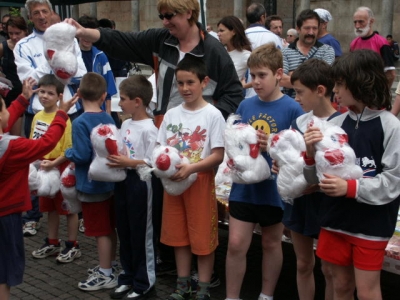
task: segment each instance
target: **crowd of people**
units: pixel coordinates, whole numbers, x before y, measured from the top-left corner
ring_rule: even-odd
[[[34,28],[29,35],[26,21],[21,17],[5,15],[2,19],[0,54],[4,76],[15,87],[0,99],[0,299],[10,299],[11,287],[22,284],[25,264],[24,236],[35,236],[40,227],[41,213],[47,213],[48,231],[43,246],[31,253],[34,258],[41,259],[54,255],[59,263],[69,263],[85,254],[80,250],[78,229],[96,239],[98,264],[87,269],[88,277],[77,283],[79,289],[89,292],[101,289],[111,289],[111,299],[151,299],[162,259],[172,248],[177,275],[176,285],[166,300],[211,299],[215,251],[218,246],[218,217],[215,190],[215,171],[224,159],[225,121],[230,114],[240,114],[241,120],[257,129],[257,147],[273,172],[270,178],[251,184],[233,183],[229,197],[229,236],[226,260],[226,300],[238,300],[246,270],[246,256],[255,226],[261,225],[262,256],[262,282],[259,300],[273,300],[283,261],[281,242],[283,232],[291,237],[296,255],[297,285],[300,300],[314,299],[315,287],[313,272],[315,262],[314,239],[318,239],[317,255],[321,260],[325,283],[325,300],[353,299],[355,289],[359,300],[381,300],[380,274],[387,244],[395,229],[400,202],[400,164],[396,161],[400,139],[400,122],[396,117],[400,110],[400,83],[393,107],[390,89],[395,77],[394,61],[398,58],[398,45],[389,34],[386,39],[373,30],[375,16],[369,7],[358,7],[353,16],[355,37],[350,46],[350,52],[343,54],[341,45],[327,29],[333,16],[324,8],[302,10],[296,18],[296,28],[289,29],[283,38],[283,19],[277,15],[267,16],[264,6],[253,2],[246,10],[247,28],[236,16],[226,16],[217,21],[215,33],[211,24],[205,29],[198,21],[200,7],[197,0],[158,0],[157,11],[164,27],[136,32],[119,32],[110,20],[84,16],[76,20],[69,18],[63,21],[76,28],[76,39],[73,46],[77,57],[77,71],[67,85],[60,83],[45,57],[43,35],[50,26],[61,21],[48,0],[27,0],[25,6]],[[293,128],[303,135],[306,148],[303,158],[307,188],[290,204],[282,201],[277,185],[279,166],[270,157],[267,146],[269,135]],[[320,129],[309,123],[314,118],[329,122],[343,128],[365,177],[346,180],[328,173],[320,180],[316,175],[316,146],[324,137]],[[73,162],[75,167],[77,197],[82,207],[82,214],[72,213],[63,203],[63,195],[59,190],[55,196],[38,196],[29,192],[28,177],[30,164],[36,161],[42,171],[49,172],[55,169],[61,173]],[[127,177],[119,182],[93,180],[87,175],[95,154],[91,133],[99,124],[112,124],[118,127],[127,152],[109,154],[106,167],[126,170]],[[158,145],[173,147],[190,162],[176,165],[176,172],[169,179],[180,185],[194,173],[197,179],[181,195],[172,195],[163,190],[163,182],[155,176],[145,182],[137,171],[144,165],[155,168],[153,153]],[[128,62],[143,63],[154,69],[155,85],[142,75],[127,76]],[[111,109],[111,97],[118,92],[114,77],[125,77],[118,87],[120,108],[129,118],[123,121]],[[67,236],[63,244],[59,236],[60,214],[67,217]],[[193,260],[196,266],[195,282],[192,273]],[[338,111],[337,106],[346,108],[344,114]],[[117,239],[120,247],[117,258]]]

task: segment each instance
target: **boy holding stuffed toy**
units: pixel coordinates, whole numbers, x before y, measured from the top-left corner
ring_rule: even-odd
[[[45,239],[45,243],[38,249],[32,252],[33,258],[44,258],[54,255],[58,255],[56,260],[61,263],[68,263],[81,256],[81,252],[78,244],[76,240],[78,232],[78,218],[77,214],[71,214],[63,208],[63,198],[60,190],[53,196],[48,195],[39,197],[39,211],[48,213],[48,235]],[[34,140],[39,139],[48,129],[55,116],[58,109],[58,102],[62,99],[63,95],[64,85],[52,74],[46,74],[39,80],[37,93],[40,102],[44,109],[35,115],[32,122],[30,138]],[[49,172],[55,168],[61,172],[68,166],[69,162],[64,155],[66,149],[72,146],[71,135],[71,123],[68,119],[64,134],[54,149],[50,152],[43,156],[40,167],[44,172]],[[68,239],[65,243],[65,247],[61,252],[61,246],[58,234],[60,215],[65,215],[67,219],[67,227]],[[77,98],[77,94],[73,97]]]
[[[99,258],[99,265],[88,270],[89,277],[86,280],[79,282],[78,286],[81,290],[90,291],[113,288],[117,285],[117,275],[114,273],[115,269],[111,266],[116,264],[115,260],[116,244],[115,222],[114,207],[113,203],[114,183],[110,182],[102,182],[94,180],[89,180],[88,175],[89,168],[94,156],[93,148],[90,136],[93,129],[100,124],[115,124],[110,115],[100,109],[106,97],[106,81],[101,75],[90,72],[83,76],[78,91],[78,95],[82,100],[83,107],[85,112],[73,121],[72,126],[72,148],[67,149],[65,153],[66,158],[75,163],[76,187],[78,194],[78,198],[82,203],[82,210],[85,220],[85,235],[90,236],[94,236],[96,239]]]
[[[129,155],[111,155],[107,158],[111,161],[108,166],[118,168],[127,168],[127,177],[124,181],[116,183],[115,192],[116,225],[120,243],[120,261],[124,271],[118,275],[118,287],[110,294],[111,298],[122,298],[126,293],[129,299],[139,299],[143,297],[147,297],[154,288],[156,276],[155,271],[156,262],[155,241],[159,234],[159,224],[155,224],[160,218],[155,216],[156,212],[161,210],[162,200],[162,189],[160,180],[153,175],[151,181],[141,181],[136,171],[137,165],[150,164],[152,155],[156,142],[158,130],[149,114],[149,106],[153,93],[152,84],[142,75],[134,75],[122,81],[119,87],[120,93],[119,105],[124,113],[132,115],[131,119],[125,120],[121,127],[121,134]]]
[[[282,221],[284,205],[278,192],[275,177],[271,177],[258,183],[252,184],[239,184],[233,183],[229,199],[230,218],[229,223],[229,238],[226,262],[226,279],[227,299],[236,300],[240,299],[240,289],[246,269],[246,254],[250,245],[252,234],[255,226],[258,222],[262,228],[263,263],[262,289],[258,300],[272,300],[275,288],[280,272],[282,264],[282,254],[281,241],[283,229]],[[291,98],[281,92],[279,83],[283,75],[283,61],[281,51],[271,44],[266,44],[255,49],[251,54],[248,60],[248,65],[252,79],[252,85],[257,95],[241,102],[236,113],[240,115],[243,123],[248,123],[258,130],[259,142],[262,150],[266,150],[268,135],[289,128],[293,120],[304,113],[301,107]],[[264,157],[271,168],[271,158],[264,153]]]
[[[161,243],[174,247],[178,275],[176,290],[166,299],[170,300],[181,299],[190,299],[192,291],[190,274],[191,268],[192,253],[197,255],[199,280],[197,293],[195,299],[211,299],[209,290],[214,260],[214,252],[218,244],[218,228],[217,203],[215,194],[214,169],[222,162],[224,153],[224,142],[223,138],[225,123],[221,112],[212,105],[203,99],[202,93],[209,80],[206,66],[202,60],[187,53],[179,63],[175,71],[178,90],[183,99],[183,103],[178,106],[167,111],[160,128],[157,140],[158,144],[176,147],[181,154],[189,159],[190,163],[178,165],[178,170],[170,179],[180,182],[194,173],[198,173],[196,181],[185,191],[180,195],[174,196],[164,193],[162,222]]]
[[[21,213],[31,208],[31,204],[28,184],[29,164],[43,156],[54,148],[63,134],[65,129],[68,118],[67,111],[76,103],[77,99],[68,102],[60,101],[59,108],[54,119],[45,134],[40,138],[36,140],[31,140],[6,134],[21,115],[29,104],[28,100],[33,94],[32,87],[36,82],[31,79],[26,79],[23,84],[23,92],[11,105],[7,111],[4,100],[0,97],[0,120],[1,124],[0,131],[0,219],[0,299],[9,299],[10,295],[10,287],[17,285],[22,283],[25,264],[25,260],[23,234],[21,227],[22,220]]]

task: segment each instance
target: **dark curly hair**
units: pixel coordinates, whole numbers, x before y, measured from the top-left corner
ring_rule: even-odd
[[[392,98],[387,78],[384,72],[384,64],[380,55],[372,50],[362,49],[351,52],[344,55],[334,62],[332,69],[332,74],[335,82],[342,82],[351,93],[355,100],[364,103],[371,108],[391,110],[391,102]]]

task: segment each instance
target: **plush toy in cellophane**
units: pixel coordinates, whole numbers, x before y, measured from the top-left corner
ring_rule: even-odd
[[[60,172],[57,168],[53,168],[49,171],[48,171],[41,169],[38,170],[37,175],[40,184],[37,190],[37,195],[40,196],[44,197],[53,198],[60,189]]]
[[[62,83],[67,84],[76,73],[78,69],[77,55],[75,52],[75,40],[76,28],[69,24],[62,22],[53,25],[48,28],[43,35],[44,43],[44,53],[54,74]]]
[[[287,129],[289,130],[283,130],[276,134],[270,134],[268,141],[268,151],[272,159],[275,160],[279,168],[279,173],[277,177],[277,183],[278,191],[283,201],[292,204],[294,199],[299,197],[302,195],[308,184],[303,175],[303,166],[304,162],[303,158],[303,154],[305,150],[305,145],[303,137],[297,130]]]
[[[29,170],[28,181],[29,189],[32,195],[36,195],[38,189],[41,184],[40,179],[38,176],[38,171],[36,165],[33,163],[32,162],[29,166]]]
[[[125,147],[118,129],[114,124],[99,124],[98,126],[94,127],[91,133],[91,140],[95,156],[90,166],[88,176],[90,180],[110,182],[118,182],[124,180],[126,177],[126,170],[123,168],[110,168],[107,164],[111,162],[106,158],[110,155],[126,155]]]
[[[179,170],[175,167],[180,164],[190,164],[189,160],[184,156],[182,156],[176,148],[169,146],[163,146],[159,145],[153,150],[152,159],[152,168],[146,166],[138,166],[137,170],[142,180],[149,180],[153,171],[155,175],[160,178],[163,185],[165,191],[169,194],[175,196],[182,194],[186,190],[188,189],[197,178],[197,173],[193,173],[187,178],[179,182],[168,179],[175,174]]]
[[[316,151],[315,156],[316,172],[320,181],[326,177],[322,174],[327,174],[336,176],[346,180],[353,179],[357,179],[363,177],[363,172],[360,166],[356,164],[356,157],[354,151],[348,143],[348,137],[345,131],[340,127],[314,117],[309,121],[309,126],[313,126],[318,127],[323,135],[323,139],[315,144],[315,149]]]
[[[227,123],[225,131],[225,151],[228,157],[227,164],[229,170],[225,170],[227,174],[231,177],[233,182],[243,184],[250,184],[262,181],[270,177],[270,169],[268,164],[264,157],[261,155],[260,148],[257,138],[257,132],[251,125],[242,123],[235,123],[241,120],[240,115],[230,115],[227,120]]]
[[[76,189],[75,165],[72,161],[63,171],[60,178],[61,182],[60,190],[63,197],[63,204],[62,202],[63,209],[69,211],[69,213],[74,214],[81,212],[82,210],[81,202],[78,199],[78,193]]]

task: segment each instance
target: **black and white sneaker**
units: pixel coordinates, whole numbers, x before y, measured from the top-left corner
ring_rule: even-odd
[[[111,273],[109,277],[104,274],[99,270],[100,271],[95,272],[91,275],[85,280],[78,283],[78,288],[85,291],[94,291],[102,289],[110,289],[116,287],[118,284],[117,280],[117,276]]]
[[[62,252],[56,257],[57,262],[62,263],[69,263],[73,261],[75,259],[81,257],[81,252],[78,244],[75,245],[71,242],[66,241],[65,244],[66,247],[62,250]]]
[[[60,253],[61,249],[61,247],[60,243],[57,245],[50,245],[47,237],[44,239],[45,243],[37,250],[35,250],[32,252],[32,256],[35,258],[45,258],[52,255],[56,255]]]

